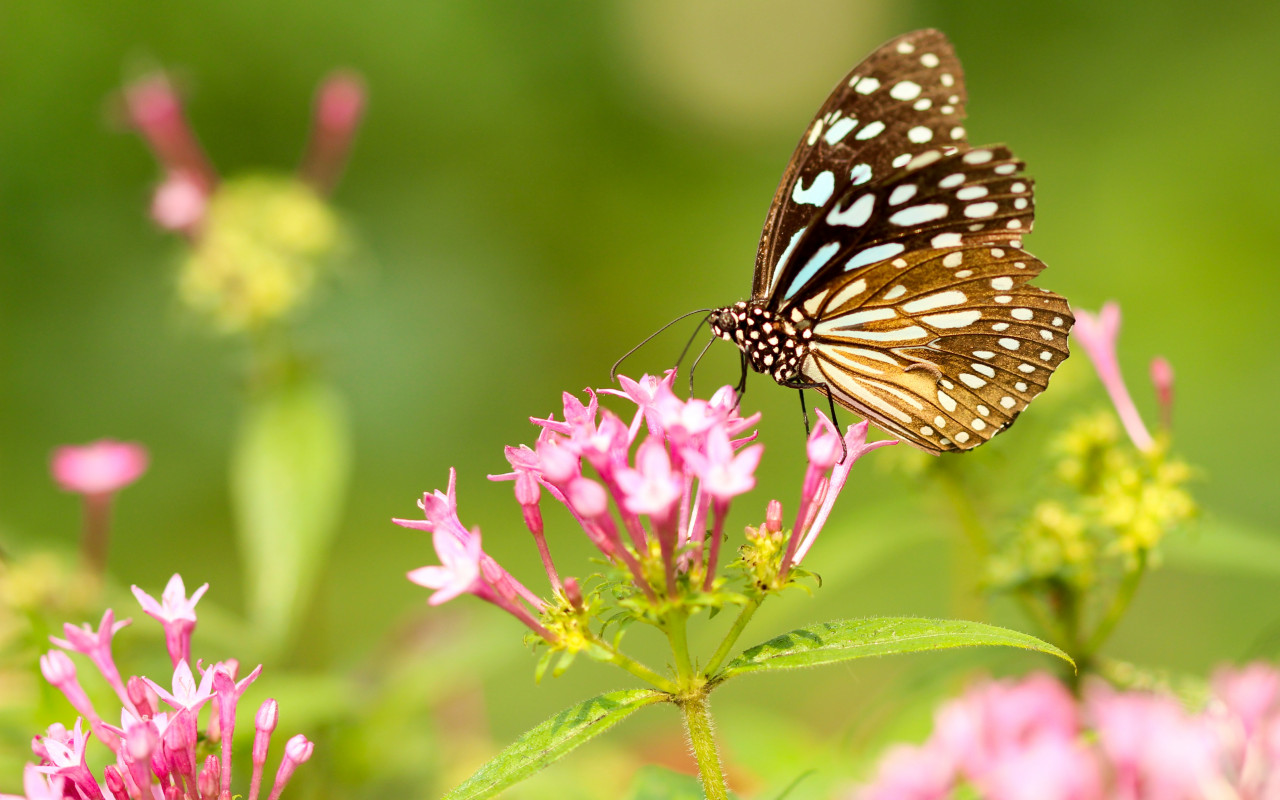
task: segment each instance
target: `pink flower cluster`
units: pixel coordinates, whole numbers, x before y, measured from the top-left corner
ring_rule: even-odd
[[[229,660],[204,666],[197,662],[198,682],[189,664],[191,638],[196,622],[195,605],[206,590],[207,583],[188,597],[181,576],[174,575],[158,601],[135,586],[133,590],[145,612],[162,623],[174,669],[169,689],[140,675],[123,680],[112,655],[112,639],[130,620],[115,621],[112,609],[106,611],[96,631],[89,625],[64,625],[64,638],[50,637],[56,648],[39,659],[45,680],[60,690],[80,716],[71,730],[58,723],[32,742],[37,761],[24,769],[24,795],[0,795],[3,800],[231,800],[232,746],[238,701],[261,672],[261,665],[238,680],[239,662]],[[278,703],[268,698],[256,712],[249,800],[258,800],[270,741],[278,721]],[[88,657],[120,703],[119,726],[101,716],[78,679],[76,667],[68,652]],[[288,740],[268,800],[277,800],[298,765],[310,758],[314,745],[300,734]],[[111,751],[114,760],[102,770],[101,783],[88,764],[87,748],[93,735]],[[208,706],[202,726],[200,714]],[[81,730],[86,719],[90,730]]]
[[[636,407],[629,421],[600,406],[598,393],[588,390],[586,403],[569,393],[563,395],[563,418],[532,419],[542,430],[534,447],[508,447],[505,452],[513,472],[489,477],[493,480],[511,480],[526,523],[540,551],[551,586],[573,603],[580,590],[573,577],[561,581],[546,541],[540,505],[544,493],[567,508],[591,542],[609,559],[628,571],[634,584],[650,601],[714,588],[726,517],[732,500],[755,487],[755,471],[764,450],[747,431],[759,420],[759,414],[741,417],[733,387],[722,387],[710,400],[678,398],[673,391],[674,370],[662,377],[620,378],[622,390],[603,389],[598,392],[628,399]],[[458,521],[453,470],[447,492],[426,495],[419,503],[426,520],[393,520],[400,525],[430,532],[441,565],[420,568],[408,574],[411,581],[435,590],[430,602],[436,605],[466,592],[502,606],[550,641],[553,637],[535,618],[547,606],[482,551],[479,529],[469,530]],[[825,415],[808,442],[809,465],[795,522],[780,571],[783,576],[805,556],[825,522],[854,462],[864,453],[893,441],[866,443],[867,424],[854,425],[842,439]]]
[[[1118,691],[1100,682],[1088,685],[1080,702],[1058,681],[1042,673],[1017,681],[990,682],[976,687],[937,710],[933,734],[923,745],[894,747],[883,759],[874,782],[855,791],[854,800],[943,800],[962,790],[985,800],[1197,800],[1204,797],[1261,800],[1280,797],[1280,671],[1263,663],[1239,669],[1222,669],[1213,677],[1213,698],[1203,711],[1191,712],[1172,696],[1150,692]]]

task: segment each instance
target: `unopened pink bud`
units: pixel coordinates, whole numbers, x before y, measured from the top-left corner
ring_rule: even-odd
[[[74,664],[66,653],[59,650],[52,650],[39,658],[40,668],[43,676],[54,687],[62,688],[66,683],[76,681],[76,670]]]
[[[126,750],[132,760],[147,763],[160,745],[159,735],[154,723],[148,721],[142,724],[131,727],[127,732]]]
[[[321,86],[317,98],[312,135],[301,171],[303,177],[322,191],[331,191],[340,176],[362,115],[366,101],[365,86],[357,75],[342,72],[329,78]]]
[[[563,587],[566,599],[574,609],[581,611],[584,606],[584,601],[580,586],[576,578],[572,577],[566,577],[563,582]]]
[[[116,765],[112,764],[104,768],[104,776],[106,785],[114,800],[130,800],[126,785],[122,774]]]
[[[215,798],[218,794],[220,787],[220,767],[218,759],[212,754],[206,758],[198,778],[198,787],[201,798]]]
[[[296,767],[310,758],[315,745],[302,735],[298,734],[291,738],[286,745],[285,753],[278,770],[274,786],[268,800],[277,800],[295,771]]]
[[[320,90],[316,111],[316,123],[326,129],[349,134],[360,121],[366,100],[366,94],[363,82],[357,75],[350,73],[337,73],[326,79]]]
[[[1151,378],[1155,387],[1160,408],[1163,427],[1171,429],[1174,397],[1174,374],[1171,364],[1164,357],[1157,357],[1152,360],[1150,368]]]
[[[765,529],[771,533],[778,533],[782,530],[783,507],[780,501],[775,499],[769,501],[766,512]]]
[[[580,459],[572,450],[553,439],[548,441],[539,443],[537,451],[542,472],[544,478],[552,484],[559,486],[571,480],[580,474]]]
[[[131,676],[128,681],[126,687],[128,697],[140,718],[147,718],[155,716],[157,699],[154,692],[140,676]]]
[[[568,498],[573,509],[584,518],[590,519],[605,515],[608,510],[608,494],[601,484],[589,478],[578,478],[569,485]]]

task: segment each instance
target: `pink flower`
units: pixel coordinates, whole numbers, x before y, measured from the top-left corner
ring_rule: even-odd
[[[168,691],[150,679],[145,679],[147,683],[158,696],[176,709],[189,711],[194,715],[212,696],[213,679],[216,671],[212,669],[206,670],[198,685],[187,662],[183,660],[175,667],[172,679],[172,692]]]
[[[62,800],[65,796],[63,785],[65,780],[57,775],[52,776],[46,775],[35,764],[27,764],[23,771],[23,795],[0,794],[0,800]]]
[[[135,585],[130,588],[145,612],[163,624],[170,656],[175,666],[184,661],[190,661],[190,646],[191,636],[197,621],[194,608],[208,588],[208,583],[204,584],[187,597],[183,580],[176,572],[170,579],[162,593],[161,603]]]
[[[1078,741],[1053,737],[1042,737],[1006,754],[979,782],[984,800],[1104,800],[1103,783],[1099,764],[1094,754]]]
[[[802,496],[795,527],[782,568],[783,576],[792,567],[802,561],[822,530],[854,464],[865,454],[881,447],[897,444],[897,440],[866,441],[869,426],[866,421],[849,427],[842,441],[826,431],[834,431],[835,427],[825,415],[818,411],[819,422],[811,434],[808,449],[811,459],[802,489]],[[831,470],[830,477],[826,481],[819,479],[827,470]],[[832,461],[839,458],[844,455],[843,461]]]
[[[950,797],[955,783],[955,766],[945,753],[934,747],[913,747],[899,745],[889,750],[879,765],[875,781],[859,790],[852,796],[857,800],[945,800]]]
[[[327,77],[321,84],[317,94],[311,138],[300,172],[302,176],[322,192],[331,191],[337,183],[347,161],[352,142],[363,116],[367,95],[362,79],[354,73],[340,72]]]
[[[128,618],[115,623],[112,609],[106,609],[96,632],[86,623],[79,627],[68,623],[64,624],[65,640],[50,636],[50,641],[56,646],[88,656],[123,702],[128,703],[127,694],[112,654],[112,638],[122,629],[132,623]]]
[[[1100,683],[1094,683],[1086,694],[1086,707],[1096,729],[1100,749],[1111,766],[1115,792],[1119,797],[1137,800],[1192,800],[1206,796],[1209,787],[1221,780],[1219,768],[1223,755],[1211,724],[1207,719],[1191,717],[1173,698],[1141,692],[1117,692]]]
[[[1172,428],[1172,420],[1174,397],[1174,371],[1168,360],[1162,357],[1157,357],[1152,359],[1150,366],[1151,379],[1156,390],[1157,398],[1160,407],[1162,424],[1167,431]]]
[[[1088,311],[1073,309],[1076,317],[1073,336],[1084,349],[1108,393],[1131,440],[1138,449],[1146,451],[1152,448],[1154,443],[1137,410],[1125,384],[1118,361],[1117,344],[1121,316],[1119,307],[1114,301],[1105,304],[1096,316]]]
[[[488,589],[481,578],[481,538],[478,529],[469,533],[467,538],[462,541],[444,528],[437,528],[433,533],[433,544],[442,565],[421,567],[408,573],[409,580],[422,586],[435,590],[428,602],[432,605],[439,605],[464,593],[471,593],[483,597]]]
[[[666,449],[661,440],[651,436],[644,441],[637,450],[634,469],[622,469],[617,476],[617,483],[624,493],[624,506],[630,513],[648,515],[655,518],[665,520],[669,518],[683,495],[684,487],[681,476],[674,472]]]
[[[685,452],[685,460],[700,480],[702,489],[718,501],[727,502],[752,490],[755,485],[755,471],[763,454],[763,447],[759,445],[752,446],[735,455],[728,433],[722,428],[714,428],[708,432],[706,444],[703,451],[691,450]]]
[[[161,228],[194,236],[203,220],[208,206],[209,194],[199,179],[185,170],[172,170],[154,192],[151,208],[151,217]]]
[[[106,495],[116,492],[137,480],[146,470],[148,463],[148,451],[140,444],[119,442],[110,440],[101,440],[82,446],[61,446],[54,451],[51,463],[53,477],[62,489],[86,495]]]
[[[1229,712],[1239,719],[1246,738],[1251,738],[1260,731],[1267,719],[1280,713],[1280,671],[1268,664],[1257,662],[1238,669],[1229,667],[1222,668],[1215,672],[1212,679],[1214,693],[1224,704]]]

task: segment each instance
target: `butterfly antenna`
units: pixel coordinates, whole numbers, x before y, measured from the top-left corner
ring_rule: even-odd
[[[629,350],[614,363],[610,370],[610,381],[616,381],[619,368],[624,361],[660,334],[678,322],[697,314],[709,314],[715,309],[699,309],[680,315],[655,331]]]
[[[717,337],[713,336],[701,350],[691,366],[689,374],[689,398],[692,399],[694,392],[694,375],[697,366],[703,357],[708,351],[712,344],[716,341]]]

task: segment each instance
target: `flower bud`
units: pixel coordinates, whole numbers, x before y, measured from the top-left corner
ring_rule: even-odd
[[[197,784],[201,798],[215,798],[219,792],[220,784],[220,766],[218,760],[214,755],[210,754],[206,759],[199,775]]]
[[[115,800],[130,800],[126,785],[123,777],[119,769],[116,765],[112,764],[107,766],[104,771],[105,782],[110,793]]]
[[[783,508],[782,504],[775,499],[768,502],[766,513],[765,528],[770,534],[780,532],[782,528]]]
[[[563,582],[564,593],[566,598],[570,604],[575,610],[582,611],[584,607],[584,601],[580,586],[576,578],[572,577],[566,577]]]

